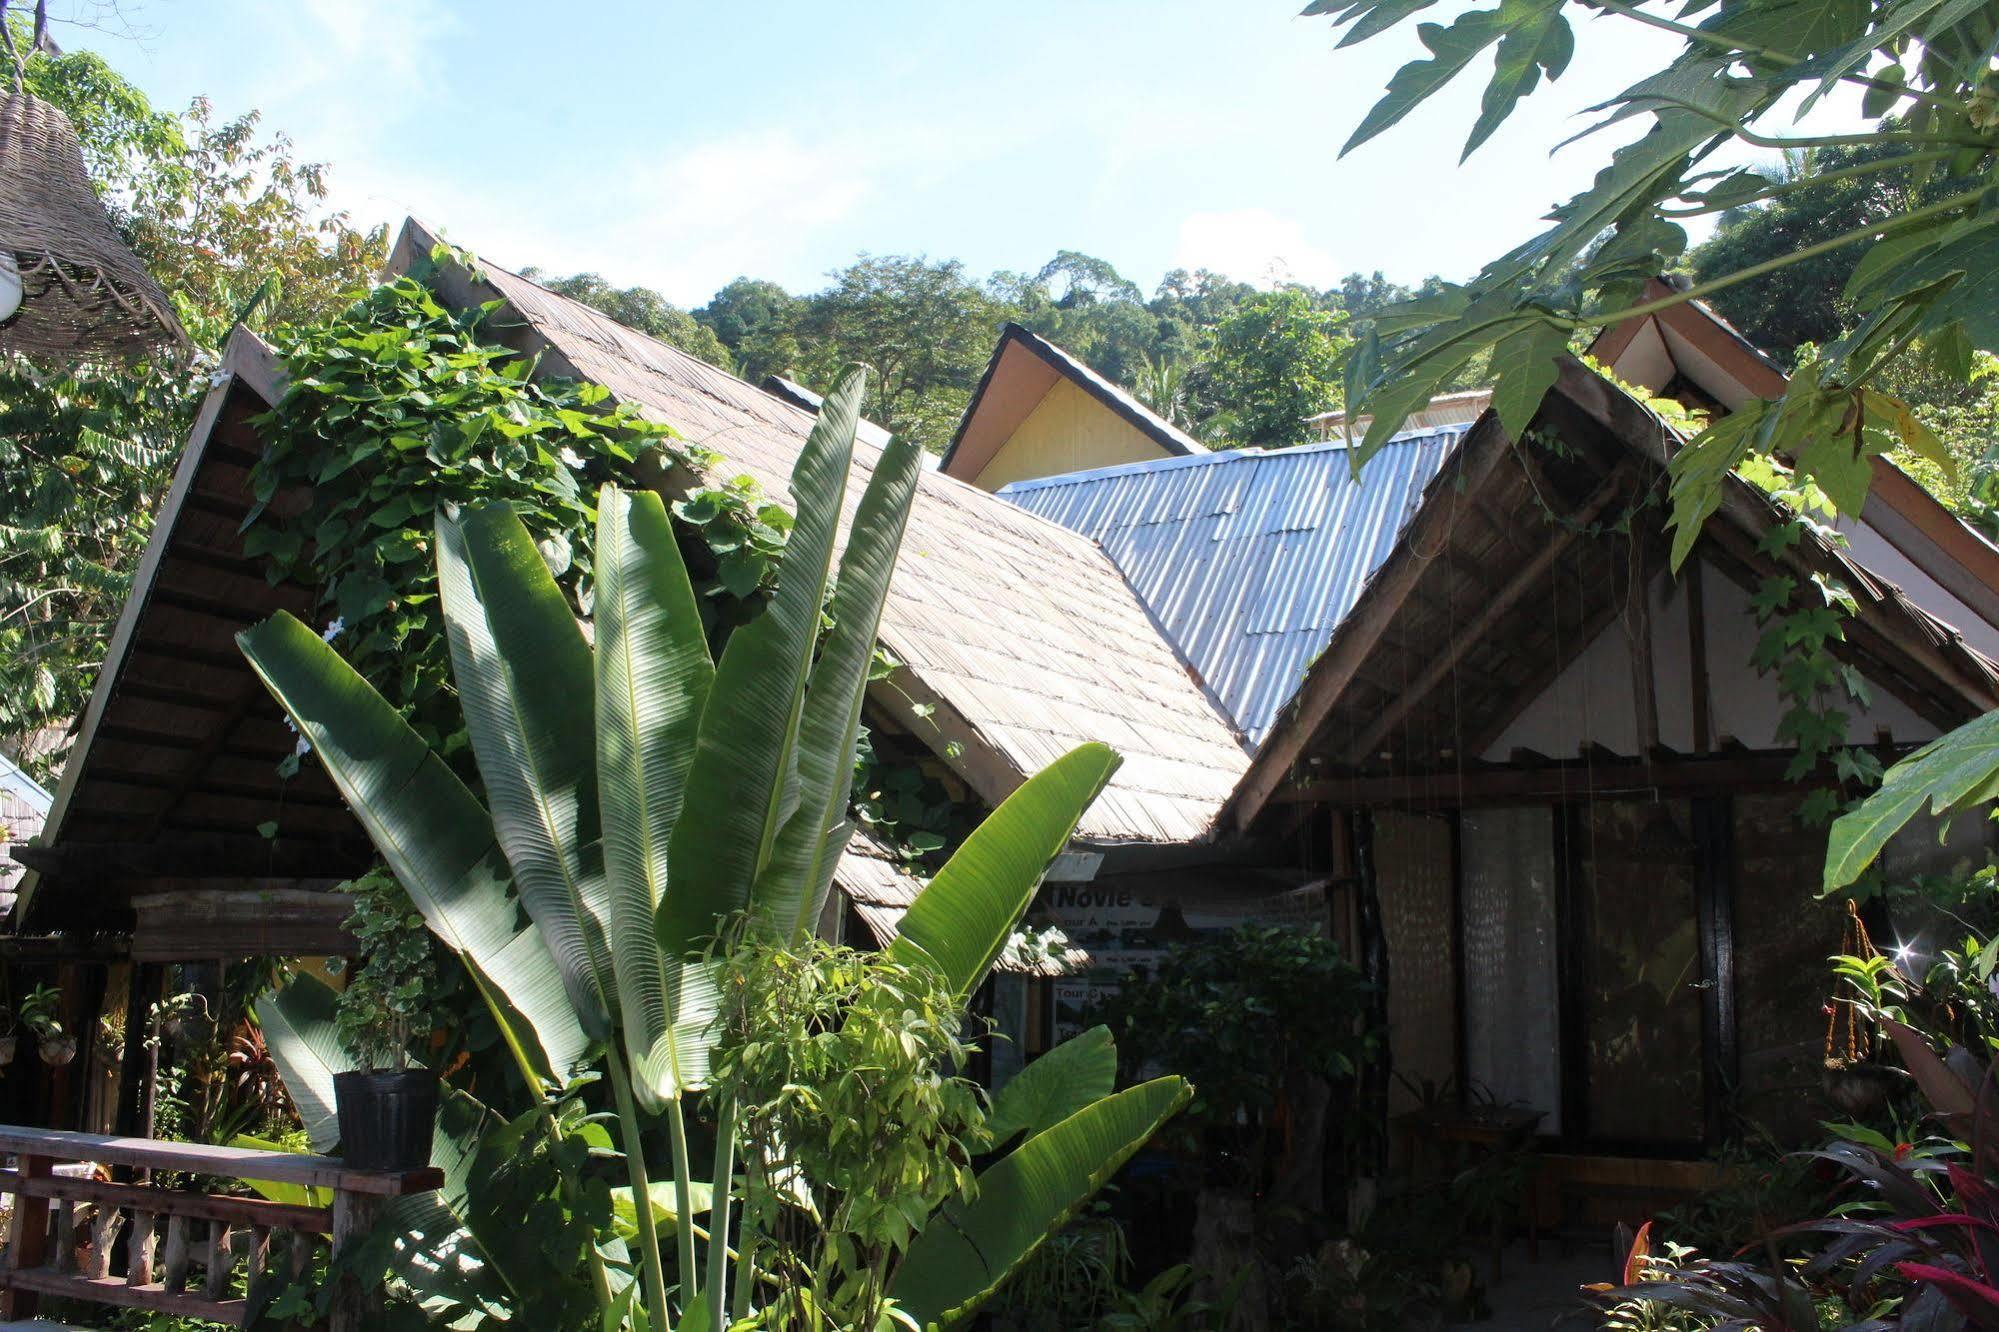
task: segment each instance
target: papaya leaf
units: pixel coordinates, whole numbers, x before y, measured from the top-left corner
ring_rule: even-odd
[[[1823,888],[1829,892],[1853,884],[1898,831],[1926,809],[1938,816],[1952,815],[1999,796],[1999,711],[1990,712],[1943,735],[1889,768],[1880,787],[1858,806],[1835,821],[1830,830],[1823,876]]]
[[[1384,96],[1376,103],[1340,150],[1341,157],[1403,120],[1415,108],[1455,78],[1476,57],[1506,33],[1500,10],[1471,10],[1447,27],[1433,23],[1419,24],[1418,33],[1423,45],[1433,54],[1428,58],[1407,63],[1392,76]]]

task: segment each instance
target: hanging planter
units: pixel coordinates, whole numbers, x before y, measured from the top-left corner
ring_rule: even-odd
[[[62,112],[25,90],[17,56],[14,86],[0,95],[0,353],[20,353],[61,363],[142,357],[166,344],[186,342],[165,294],[121,240],[93,190],[75,131]]]
[[[10,1065],[14,1058],[16,1052],[18,1040],[17,1036],[11,1032],[4,1036],[0,1036],[0,1069]]]
[[[43,1062],[53,1067],[62,1067],[72,1062],[78,1051],[78,1042],[74,1036],[59,1034],[41,1038],[38,1049]]]
[[[1844,1113],[1859,1118],[1878,1112],[1908,1075],[1902,1070],[1879,1062],[1873,1056],[1880,1041],[1871,1021],[1863,1025],[1858,1004],[1850,997],[1834,995],[1826,1002],[1827,1025],[1822,1072],[1822,1087],[1829,1101]],[[1849,900],[1838,955],[1872,959],[1879,957],[1854,902]]]

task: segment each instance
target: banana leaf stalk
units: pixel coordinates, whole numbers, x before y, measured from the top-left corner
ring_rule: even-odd
[[[716,1141],[712,1178],[714,1191],[711,1215],[711,1237],[708,1250],[707,1289],[710,1329],[727,1328],[728,1296],[728,1258],[727,1239],[730,1221],[730,1205],[734,1168],[737,1104],[733,1097],[725,1098],[717,1114]],[[747,1250],[748,1238],[746,1225],[737,1243]]]
[[[648,1326],[660,1332],[671,1332],[672,1324],[661,1263],[657,1222],[650,1202],[651,1192],[642,1129],[629,1078],[615,1042],[607,1048],[607,1059],[632,1194],[634,1217],[638,1230]],[[691,1203],[683,1190],[677,1195],[677,1229],[683,1233],[692,1233]]]
[[[666,1106],[674,1162],[676,1202],[682,1216],[691,1215],[691,1163],[686,1135],[685,1114],[681,1098],[675,1096]],[[677,1230],[681,1302],[683,1313],[692,1312],[698,1300],[699,1288],[695,1238],[692,1225],[680,1225]],[[717,1232],[711,1232],[711,1244],[724,1242]]]

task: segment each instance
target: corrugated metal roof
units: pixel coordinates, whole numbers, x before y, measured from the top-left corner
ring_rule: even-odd
[[[51,794],[30,776],[16,763],[4,755],[0,755],[0,792],[24,810],[45,817],[52,802]]]
[[[1127,464],[1017,483],[999,490],[1001,497],[1096,541],[1116,564],[1208,691],[1250,744],[1257,747],[1416,509],[1426,486],[1469,426],[1459,424],[1398,435],[1352,476],[1344,441],[1271,451],[1254,449]]]

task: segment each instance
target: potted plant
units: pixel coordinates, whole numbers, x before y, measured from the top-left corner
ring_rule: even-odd
[[[71,1063],[77,1052],[77,1039],[64,1031],[59,1018],[61,999],[59,991],[39,983],[22,1002],[19,1016],[21,1022],[37,1037],[41,1059],[49,1065],[59,1067]]]
[[[338,1034],[360,1068],[335,1075],[334,1086],[343,1158],[352,1168],[389,1171],[414,1169],[428,1164],[437,1102],[437,1079],[430,1069],[410,1061],[411,1040],[438,984],[426,928],[401,886],[387,871],[379,868],[347,885],[355,900],[347,925],[364,957],[340,999],[337,1012]]]

